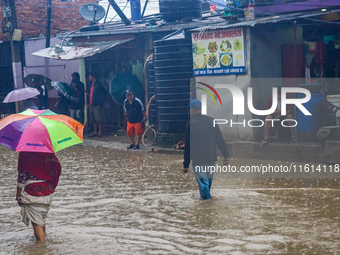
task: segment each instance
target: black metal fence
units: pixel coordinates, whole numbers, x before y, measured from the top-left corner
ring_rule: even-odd
[[[12,68],[10,43],[8,41],[0,44],[0,99],[0,119],[15,112],[15,103],[11,103],[7,104],[3,103],[2,102],[8,93],[14,89],[14,84]]]
[[[7,116],[16,112],[15,107],[15,103],[2,103],[2,102],[7,94],[4,94],[0,93],[0,119],[1,119]]]

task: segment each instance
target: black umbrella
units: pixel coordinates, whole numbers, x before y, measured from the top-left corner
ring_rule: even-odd
[[[51,80],[48,78],[42,75],[34,74],[30,74],[25,77],[24,78],[23,80],[26,85],[30,87],[34,87],[34,83],[36,80],[40,83],[38,84],[44,84],[48,90],[49,90],[53,89],[51,85]]]

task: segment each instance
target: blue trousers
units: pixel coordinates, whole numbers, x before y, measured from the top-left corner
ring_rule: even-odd
[[[211,173],[208,169],[208,166],[215,166],[215,162],[209,165],[201,166],[199,166],[193,165],[193,171],[195,175],[198,185],[200,195],[202,200],[210,199],[211,197],[210,191],[213,179],[214,172]]]

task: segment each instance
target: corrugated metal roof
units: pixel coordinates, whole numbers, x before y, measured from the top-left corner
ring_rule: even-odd
[[[340,9],[336,9],[338,10],[333,10],[324,12],[318,11],[320,12],[298,13],[297,13],[281,15],[266,17],[257,18],[253,20],[230,24],[227,21],[223,24],[219,24],[206,26],[189,30],[191,31],[195,31],[224,29],[240,27],[251,26],[259,25],[261,24],[274,23],[292,20],[299,19],[309,18],[317,16],[324,15],[329,13],[340,12]]]
[[[55,46],[43,49],[31,54],[36,56],[55,59],[60,60],[71,60],[85,58],[102,52],[111,48],[129,41],[133,40],[135,38],[128,38],[130,39],[99,42],[93,42],[79,43],[75,45],[69,46],[65,46],[61,47],[59,46]]]
[[[147,20],[143,20],[138,22],[134,24],[126,25],[120,21],[106,24],[101,30],[95,31],[75,31],[71,34],[66,37],[70,38],[92,36],[114,35],[121,34],[149,33],[159,32],[163,32],[170,31],[168,32],[176,31],[180,29],[190,30],[198,27],[207,26],[211,24],[218,24],[225,23],[225,20],[218,16],[211,15],[211,16],[202,17],[202,20],[185,21],[177,22],[166,22],[163,20],[155,20],[155,23],[152,24],[152,26],[156,31],[153,30]],[[64,37],[69,33],[61,33],[57,36]]]
[[[94,36],[112,35],[125,34],[148,33],[155,33],[147,22],[142,24],[134,24],[127,26],[123,24],[107,25],[105,28],[98,31],[77,31],[67,37],[71,38],[79,37]],[[198,27],[200,23],[199,22],[181,23],[163,24],[159,22],[157,25],[152,25],[156,32],[175,31],[182,28],[187,29],[192,29]],[[207,24],[202,24],[205,25]]]

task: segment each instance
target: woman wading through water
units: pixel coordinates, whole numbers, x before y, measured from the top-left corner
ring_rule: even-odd
[[[54,192],[56,187],[57,187],[61,171],[61,166],[58,159],[54,153],[30,152],[20,152],[18,160],[18,169],[17,190],[16,199],[21,209],[21,218],[27,226],[31,220],[32,223],[35,237],[40,241],[45,241],[45,233],[46,229],[45,225],[45,221],[52,202]]]

